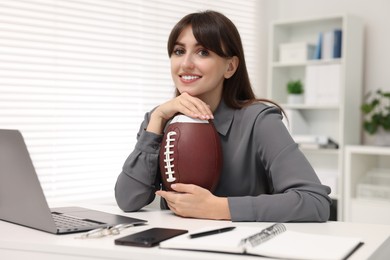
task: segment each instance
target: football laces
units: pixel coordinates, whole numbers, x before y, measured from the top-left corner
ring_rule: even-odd
[[[173,149],[174,147],[175,135],[177,135],[176,131],[171,131],[167,133],[165,149],[164,153],[165,173],[167,175],[167,179],[165,180],[170,183],[175,181],[176,179],[174,176],[175,173],[174,168],[174,157],[172,156],[174,153]]]

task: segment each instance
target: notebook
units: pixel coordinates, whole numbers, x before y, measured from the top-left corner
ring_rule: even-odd
[[[359,238],[353,237],[336,236],[313,234],[291,231],[286,229],[285,225],[278,223],[265,228],[257,228],[245,226],[241,226],[237,227],[231,231],[212,235],[195,238],[190,238],[191,233],[174,238],[160,243],[160,248],[203,251],[241,254],[256,255],[266,257],[286,259],[305,259],[310,260],[321,259],[336,260],[348,258],[362,243]],[[198,232],[213,228],[211,227],[195,231]]]
[[[49,208],[37,175],[23,138],[21,134],[18,130],[8,130],[0,129],[0,220],[6,221],[55,234],[61,234],[86,231],[101,227],[107,227],[119,224],[132,224],[136,225],[145,223],[148,221],[140,219],[127,217],[103,212],[80,207]]]

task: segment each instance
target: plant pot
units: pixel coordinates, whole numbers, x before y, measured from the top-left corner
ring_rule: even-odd
[[[302,94],[288,94],[287,101],[288,104],[303,104],[304,100],[304,95]]]
[[[390,131],[386,131],[381,127],[380,127],[375,135],[375,145],[380,146],[390,146]]]

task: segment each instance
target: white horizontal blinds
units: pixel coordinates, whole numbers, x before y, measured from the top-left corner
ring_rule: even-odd
[[[151,36],[142,24],[143,10],[142,5],[132,2],[102,1],[18,1],[0,1],[0,22],[1,26],[0,55],[0,126],[4,128],[16,128],[23,132],[43,187],[49,200],[95,199],[102,197],[112,197],[115,180],[126,157],[132,149],[144,112],[172,96],[169,63],[164,47],[157,46],[150,39],[157,36],[153,31]],[[166,36],[162,36],[156,42],[166,42]],[[149,26],[153,28],[152,19]]]
[[[75,0],[0,0],[0,128],[20,129],[24,136],[36,169],[49,202],[91,199],[112,198],[115,182],[125,159],[134,147],[137,133],[145,112],[172,97],[174,90],[170,76],[169,61],[166,51],[166,41],[172,27],[183,14],[207,8],[212,9],[205,1],[185,1]],[[221,8],[228,8],[233,15],[236,11],[243,20],[244,33],[251,31],[251,21],[246,12],[252,12],[250,4],[245,12],[242,6],[236,9],[234,2],[218,1]]]

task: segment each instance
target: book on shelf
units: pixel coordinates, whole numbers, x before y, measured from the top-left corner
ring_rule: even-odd
[[[322,44],[323,38],[322,40],[323,35],[321,31],[318,35],[317,43],[315,49],[313,59],[314,59],[318,60],[322,58],[322,54],[321,52],[322,48]]]
[[[333,50],[333,58],[341,58],[342,56],[342,30],[338,29],[337,29],[333,31],[334,35]]]
[[[323,33],[323,37],[322,52],[322,59],[329,59],[333,58],[333,48],[334,36],[333,31],[328,31]]]
[[[321,59],[332,59],[341,58],[342,56],[342,30],[340,29],[329,30],[331,31],[320,32],[318,33],[317,44],[316,44],[314,53],[313,58],[318,60]]]
[[[321,58],[324,59],[330,59],[341,58],[342,36],[342,30],[338,29],[334,29],[334,30],[324,32],[322,40],[323,38],[321,53]]]
[[[259,225],[259,228],[244,226],[235,227],[232,231],[191,239],[189,234],[182,235],[160,243],[160,248],[189,250],[252,255],[267,257],[287,259],[308,259],[312,260],[319,259],[328,259],[332,260],[345,259],[352,254],[362,244],[360,239],[355,237],[335,236],[299,232],[288,230],[284,224],[277,223],[266,227]],[[201,230],[210,230],[213,228],[209,227]]]

